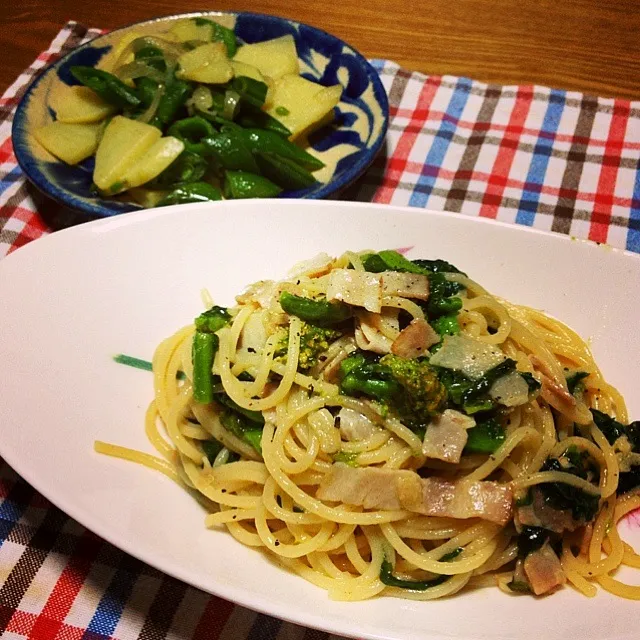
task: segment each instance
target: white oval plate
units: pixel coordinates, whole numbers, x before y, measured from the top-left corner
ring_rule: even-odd
[[[336,255],[347,249],[414,247],[408,257],[441,257],[454,263],[497,295],[546,310],[592,340],[594,353],[607,378],[627,396],[631,416],[640,417],[638,378],[640,371],[640,259],[635,255],[524,228],[450,214],[391,207],[333,202],[275,201],[234,201],[146,211],[75,227],[31,243],[0,262],[0,452],[10,465],[55,504],[93,531],[134,556],[190,584],[240,604],[300,624],[350,636],[403,640],[426,638],[553,640],[637,637],[638,603],[615,598],[602,591],[592,601],[567,588],[548,598],[510,597],[492,588],[429,603],[384,598],[361,603],[331,602],[322,590],[281,569],[257,551],[242,546],[224,532],[204,529],[202,509],[167,478],[141,467],[93,453],[95,438],[152,451],[143,432],[143,414],[152,394],[151,374],[114,364],[111,356],[121,352],[149,360],[158,342],[201,312],[199,291],[206,286],[218,303],[227,304],[248,284],[259,279],[282,277],[293,263],[324,251]],[[631,524],[621,526],[625,538],[640,544],[640,536]]]

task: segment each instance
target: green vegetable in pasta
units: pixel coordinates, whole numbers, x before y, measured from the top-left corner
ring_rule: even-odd
[[[340,302],[330,302],[326,300],[315,300],[292,294],[288,292],[283,292],[280,297],[279,302],[285,312],[291,315],[294,315],[307,322],[321,326],[329,326],[339,324],[352,317],[352,311],[350,306]]]
[[[318,364],[320,355],[327,350],[332,342],[339,338],[343,334],[340,331],[326,327],[322,327],[303,322],[300,334],[300,346],[298,362],[298,369],[301,371],[307,371]],[[277,345],[275,353],[275,357],[280,358],[285,358],[289,343],[290,331],[286,330]]]
[[[478,423],[467,431],[467,441],[464,449],[464,453],[483,453],[490,454],[496,451],[502,445],[506,438],[505,431],[495,418],[488,418]]]
[[[373,398],[384,404],[398,415],[403,424],[416,431],[424,429],[434,415],[443,410],[447,399],[447,391],[440,382],[436,371],[425,359],[407,359],[391,354],[384,355],[379,361],[368,358],[361,353],[344,360],[341,367],[342,377],[340,387],[343,393],[354,396],[365,395]]]

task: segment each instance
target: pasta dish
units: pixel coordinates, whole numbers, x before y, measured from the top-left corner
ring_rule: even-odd
[[[640,587],[623,583],[614,574],[621,565],[640,567],[640,556],[620,538],[616,523],[640,504],[640,422],[629,423],[623,398],[604,378],[584,341],[568,327],[536,310],[499,299],[444,260],[411,260],[392,250],[348,252],[336,259],[324,254],[295,266],[285,280],[255,282],[237,297],[234,308],[216,306],[205,291],[205,312],[159,345],[153,359],[155,398],[147,410],[146,433],[160,455],[156,456],[97,441],[96,451],[142,463],[166,473],[207,507],[206,527],[225,528],[239,542],[256,548],[340,600],[361,600],[383,595],[429,601],[467,589],[493,585],[510,594],[548,594],[567,584],[592,597],[599,587],[625,598],[640,599]]]

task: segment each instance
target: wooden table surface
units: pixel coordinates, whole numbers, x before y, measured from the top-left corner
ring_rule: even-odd
[[[74,0],[5,0],[0,17],[0,49],[3,59],[0,65],[0,94],[48,44],[67,19],[74,19],[92,27],[112,28],[155,16],[202,9],[245,10],[289,17],[324,29],[346,40],[368,57],[393,59],[407,69],[436,74],[466,75],[479,80],[511,84],[534,83],[599,95],[640,99],[640,0],[336,0],[332,2],[307,0],[221,0],[215,3],[195,0],[129,0],[125,2]]]

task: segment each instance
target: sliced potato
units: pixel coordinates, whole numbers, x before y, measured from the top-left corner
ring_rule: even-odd
[[[98,95],[89,88],[84,86],[69,86],[59,82],[50,94],[50,106],[55,110],[57,120],[64,123],[73,123],[80,124],[100,122],[113,113],[117,109],[103,101]]]
[[[252,65],[232,59],[230,63],[234,71],[234,75],[239,77],[240,76],[248,77],[261,82],[266,82],[265,78],[258,68]]]
[[[275,83],[271,106],[266,109],[269,114],[280,121],[292,132],[291,139],[307,133],[333,120],[333,108],[339,103],[342,92],[341,85],[326,87],[310,81],[297,75],[285,75]]]
[[[234,72],[226,53],[226,46],[220,42],[215,42],[200,46],[181,55],[178,59],[179,69],[176,75],[180,78],[208,84],[223,84],[232,79]]]
[[[176,41],[182,42],[195,41],[199,41],[210,42],[212,38],[212,28],[210,24],[197,25],[195,19],[185,19],[175,23],[168,33],[175,37]]]
[[[106,192],[118,191],[118,183],[124,182],[124,178],[130,169],[152,146],[162,135],[160,130],[148,124],[129,119],[123,116],[115,116],[107,127],[97,149],[94,174],[93,179],[98,188]]]
[[[299,63],[294,38],[290,35],[286,35],[279,38],[258,43],[245,45],[239,48],[234,57],[234,61],[244,63],[256,67],[262,74],[275,80],[287,74],[300,74]]]
[[[159,139],[145,152],[127,172],[122,179],[122,185],[118,192],[126,189],[143,185],[155,178],[161,173],[181,154],[184,149],[184,143],[180,140],[172,136],[168,136]]]
[[[268,88],[267,94],[265,100],[265,107],[268,108],[272,102],[274,81],[267,76],[264,76],[257,67],[233,59],[231,63],[236,77],[247,77],[263,83],[267,84]]]
[[[94,154],[98,146],[103,127],[101,123],[86,124],[64,123],[56,121],[34,131],[35,138],[45,149],[58,158],[68,164],[73,165],[78,163]]]

